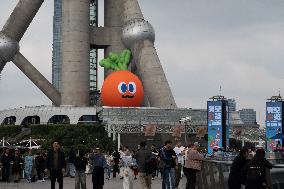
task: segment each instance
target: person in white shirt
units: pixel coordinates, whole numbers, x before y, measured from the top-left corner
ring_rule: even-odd
[[[133,189],[133,185],[134,175],[132,169],[130,168],[131,166],[136,164],[136,161],[132,156],[129,150],[127,149],[124,156],[122,156],[121,160],[122,164],[123,182],[123,189]]]
[[[175,182],[175,188],[178,188],[179,183],[181,178],[181,174],[183,161],[184,159],[183,160],[184,152],[184,148],[185,147],[181,146],[181,142],[180,141],[178,142],[177,143],[174,149],[173,149],[175,152],[177,156],[178,163],[175,175],[176,175]]]

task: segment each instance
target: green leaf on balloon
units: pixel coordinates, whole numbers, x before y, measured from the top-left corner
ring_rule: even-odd
[[[111,52],[107,57],[108,58],[103,59],[99,62],[100,66],[105,67],[103,68],[111,70],[115,71],[124,70],[128,70],[128,67],[130,63],[131,57],[131,51],[129,49],[125,49],[120,55]]]

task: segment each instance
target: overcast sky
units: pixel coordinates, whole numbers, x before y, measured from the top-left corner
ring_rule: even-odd
[[[156,34],[156,47],[165,72],[176,101],[179,107],[206,108],[207,99],[219,93],[219,86],[222,85],[222,95],[228,98],[235,98],[237,102],[237,108],[254,108],[257,112],[257,119],[263,124],[265,117],[265,100],[271,96],[278,94],[279,89],[284,93],[284,0],[278,0],[145,0],[140,0],[140,5],[146,19],[154,26]],[[21,51],[41,73],[51,81],[52,30],[53,0],[46,0],[20,43]],[[28,105],[52,104],[46,96],[38,89],[12,63],[8,63],[4,69],[0,83],[0,110]],[[3,26],[17,2],[16,0],[0,0],[0,28]],[[99,26],[104,24],[101,18]],[[104,14],[100,10],[100,15]]]

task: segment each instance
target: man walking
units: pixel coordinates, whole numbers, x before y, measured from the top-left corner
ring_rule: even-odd
[[[137,162],[138,166],[139,174],[140,181],[142,186],[142,189],[151,189],[151,178],[152,174],[150,173],[151,174],[146,173],[145,166],[147,160],[151,158],[152,154],[152,152],[150,150],[146,149],[146,142],[141,142],[140,145],[140,150],[136,153],[135,158]]]
[[[71,176],[69,177],[74,178],[75,176],[75,168],[74,164],[76,156],[76,155],[75,151],[73,147],[72,146],[68,154],[67,169],[67,176]]]
[[[10,166],[12,159],[12,157],[11,157],[9,148],[6,148],[4,151],[4,152],[1,158],[2,170],[2,181],[5,182],[9,182],[10,178]]]
[[[12,166],[12,173],[14,181],[15,182],[19,182],[20,178],[21,170],[21,166],[22,166],[24,162],[20,155],[19,151],[16,147],[15,152],[15,153],[13,157],[12,158],[13,165]]]
[[[120,174],[119,164],[121,157],[120,158],[120,154],[117,150],[113,153],[112,157],[113,155],[113,163],[114,161],[113,170],[113,178],[116,178],[116,175],[117,173]]]
[[[42,152],[40,152],[35,158],[36,169],[38,178],[38,182],[43,182],[45,181],[44,178],[45,161],[45,159]]]
[[[240,152],[235,158],[231,166],[230,171],[228,182],[228,185],[229,189],[240,189],[242,188],[242,184],[245,184],[246,176],[247,175],[243,175],[244,171],[247,166],[249,162],[249,158],[248,160],[249,155],[249,151],[247,148],[243,148]]]
[[[75,157],[74,164],[76,169],[75,178],[75,189],[80,189],[80,185],[81,187],[81,189],[86,189],[86,176],[85,172],[86,170],[86,166],[88,161],[83,150],[81,149],[79,149],[78,152],[79,152],[79,156]]]
[[[103,189],[104,183],[104,168],[107,167],[106,159],[105,159],[104,155],[101,154],[100,148],[95,148],[95,150],[93,156],[92,154],[90,158],[93,169],[92,179],[93,185],[93,189]]]
[[[162,174],[163,181],[162,182],[162,189],[171,189],[175,188],[175,169],[177,169],[178,162],[177,161],[177,156],[175,152],[172,148],[172,141],[168,140],[164,142],[166,143],[165,144],[164,146],[160,151],[160,158],[163,163]]]
[[[50,173],[51,189],[55,189],[55,180],[56,182],[56,179],[59,184],[59,189],[63,189],[63,174],[65,171],[66,165],[64,152],[60,150],[60,144],[58,140],[55,140],[52,145],[53,149],[48,152],[46,162],[46,169],[45,171],[49,170]]]

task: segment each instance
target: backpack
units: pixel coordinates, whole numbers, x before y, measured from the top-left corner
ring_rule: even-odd
[[[157,164],[156,157],[154,155],[150,155],[147,159],[146,157],[145,166],[145,173],[148,174],[152,174],[156,169],[157,171]]]

